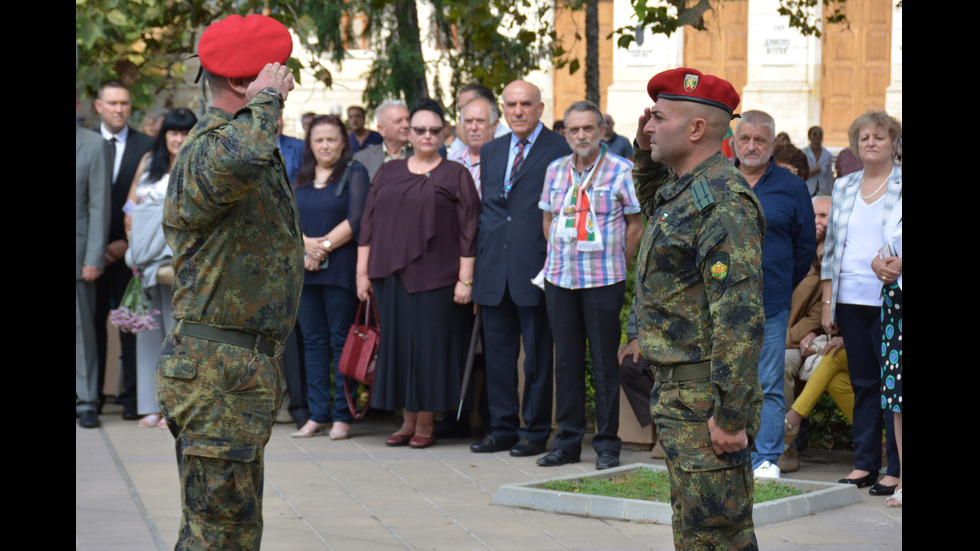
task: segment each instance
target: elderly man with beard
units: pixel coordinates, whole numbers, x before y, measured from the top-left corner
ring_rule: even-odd
[[[785,403],[784,388],[785,345],[793,290],[807,274],[814,259],[816,245],[813,207],[804,181],[784,168],[777,166],[773,157],[775,138],[775,123],[771,116],[761,111],[745,111],[735,127],[736,165],[763,207],[766,223],[763,245],[762,261],[765,326],[758,371],[764,397],[760,429],[755,443],[756,451],[752,453],[755,477],[779,478],[780,472],[777,461],[782,453],[783,444]]]
[[[539,205],[543,212],[543,228],[548,240],[547,258],[544,269],[545,293],[548,316],[556,346],[556,416],[560,431],[554,440],[552,452],[537,461],[540,466],[556,466],[580,461],[582,439],[586,430],[585,403],[585,353],[588,340],[595,375],[596,429],[593,446],[597,454],[596,469],[618,467],[621,443],[618,433],[619,391],[620,383],[617,353],[620,339],[619,313],[624,303],[626,263],[636,250],[642,230],[642,217],[633,184],[631,162],[611,153],[602,139],[605,123],[602,113],[593,102],[583,101],[572,105],[565,113],[566,138],[574,153],[551,162],[548,169]]]

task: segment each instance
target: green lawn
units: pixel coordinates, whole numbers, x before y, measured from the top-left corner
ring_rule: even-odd
[[[550,490],[622,498],[664,502],[669,503],[669,482],[667,472],[641,468],[621,477],[605,479],[590,478],[556,480],[545,483],[542,488]],[[763,502],[803,494],[804,491],[771,481],[756,481],[755,494],[755,503]]]

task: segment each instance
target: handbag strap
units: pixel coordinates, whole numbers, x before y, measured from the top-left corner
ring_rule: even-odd
[[[372,300],[372,296],[369,292],[367,300],[359,304],[355,319],[355,325],[361,325],[380,328],[379,318],[377,312],[376,305]],[[373,323],[371,322],[373,313]]]
[[[349,161],[346,165],[343,173],[341,177],[338,182],[338,186],[336,192],[336,196],[339,197],[343,194],[344,189],[345,189],[350,178],[351,167],[354,161]]]
[[[359,419],[364,417],[370,408],[371,396],[373,389],[373,385],[367,387],[367,395],[360,411],[358,412],[355,407],[353,397],[348,386],[348,378],[344,376],[343,381],[344,389],[349,409],[354,419]]]

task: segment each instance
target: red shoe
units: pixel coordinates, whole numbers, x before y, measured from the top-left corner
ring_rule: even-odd
[[[404,435],[395,433],[386,439],[385,444],[391,447],[408,445],[410,441],[414,436],[413,434]]]
[[[413,435],[409,442],[409,446],[417,449],[426,448],[433,445],[436,439],[434,435],[428,437],[419,435]]]

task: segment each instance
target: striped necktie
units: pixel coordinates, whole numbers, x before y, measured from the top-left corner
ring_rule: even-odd
[[[519,149],[515,157],[512,167],[509,180],[504,187],[504,198],[507,199],[510,191],[512,189],[516,175],[522,165],[524,158],[524,152],[525,148],[530,142],[526,139],[521,139],[518,143]]]

